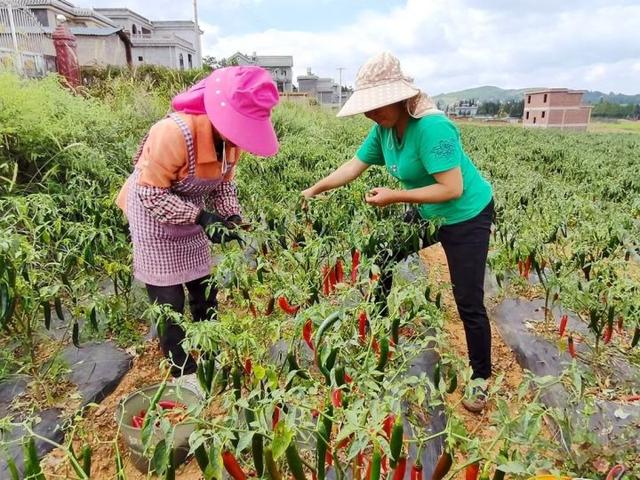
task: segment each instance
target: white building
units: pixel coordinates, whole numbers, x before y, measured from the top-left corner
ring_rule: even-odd
[[[264,68],[269,71],[280,92],[293,92],[293,75],[292,71],[293,63],[293,57],[284,55],[270,55],[258,56],[254,51],[252,55],[247,55],[237,52],[227,59],[229,63],[240,65],[256,65]]]
[[[343,91],[341,100],[340,97],[340,87],[333,78],[327,77],[320,77],[312,73],[309,67],[306,75],[301,75],[297,77],[298,87],[299,92],[303,92],[315,97],[319,104],[327,106],[337,106],[345,103],[352,93],[351,91]]]
[[[123,29],[130,39],[132,46],[132,62],[134,66],[143,64],[162,65],[170,68],[183,69],[200,68],[202,64],[202,56],[200,40],[203,31],[197,28],[193,21],[152,21],[141,15],[126,8],[99,8],[95,11],[108,18]]]
[[[41,55],[49,65],[48,70],[55,70],[55,50],[50,36],[58,25],[57,15],[63,15],[70,31],[76,36],[78,52],[78,59],[81,66],[98,66],[111,65],[126,66],[131,58],[131,42],[123,29],[108,18],[91,9],[77,8],[67,0],[25,0],[19,7],[22,11],[18,14],[25,20],[28,13],[32,20],[32,27],[16,26],[17,34],[41,33],[46,35],[46,40],[39,46],[40,51],[32,53]]]

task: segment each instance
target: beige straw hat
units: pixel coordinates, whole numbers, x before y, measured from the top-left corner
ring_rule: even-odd
[[[359,69],[356,79],[354,92],[336,116],[340,117],[349,116],[365,112],[417,96],[422,92],[412,84],[412,80],[402,73],[399,60],[392,54],[388,52],[383,52],[372,57]]]

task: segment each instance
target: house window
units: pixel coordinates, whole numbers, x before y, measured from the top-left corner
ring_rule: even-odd
[[[527,103],[530,104],[531,102],[531,95],[529,95],[528,98]]]
[[[31,9],[31,11],[42,26],[49,26],[48,12],[44,9]]]
[[[143,60],[143,56],[138,56],[138,61],[142,62]]]
[[[530,113],[528,110],[526,113],[526,118],[528,121]]]
[[[534,117],[533,120],[533,124],[536,124],[537,117]]]
[[[193,68],[192,55],[190,54],[188,54],[188,63],[189,69],[191,69]]]
[[[545,116],[546,112],[544,110],[541,115],[541,118],[545,118]]]
[[[133,24],[132,27],[132,32],[133,34],[137,34],[137,28],[135,24]]]
[[[548,94],[544,94],[543,103],[546,103],[547,102]]]
[[[184,70],[184,57],[182,53],[180,53],[179,56],[179,64],[180,70]]]

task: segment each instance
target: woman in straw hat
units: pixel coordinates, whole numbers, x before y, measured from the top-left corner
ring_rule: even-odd
[[[491,333],[484,302],[484,276],[493,212],[492,189],[463,150],[458,129],[442,112],[436,109],[431,99],[416,87],[403,75],[398,58],[387,52],[375,56],[365,63],[358,72],[355,91],[337,115],[341,117],[362,113],[376,123],[353,158],[301,194],[308,198],[344,185],[354,180],[372,165],[384,166],[391,175],[399,181],[404,189],[372,188],[366,196],[365,201],[376,208],[398,203],[414,204],[405,220],[420,222],[424,227],[423,246],[440,241],[447,257],[455,301],[465,329],[470,362],[474,379],[488,379],[491,374]],[[469,411],[480,412],[486,404],[486,384],[480,380],[463,404]],[[383,303],[392,286],[391,265],[384,265],[380,291]],[[435,235],[427,235],[427,222],[435,222],[439,227]],[[387,260],[399,261],[400,253]]]
[[[211,284],[212,259],[208,243],[240,238],[231,231],[224,236],[220,232],[241,224],[241,212],[233,179],[241,149],[260,156],[271,156],[277,154],[278,142],[270,119],[271,111],[279,99],[277,89],[269,73],[258,66],[219,68],[184,93],[177,95],[172,101],[173,113],[152,126],[134,157],[135,169],[120,192],[117,202],[128,218],[133,246],[133,268],[135,278],[145,283],[150,301],[170,305],[173,310],[183,313],[185,300],[184,286],[188,289],[190,309],[195,322],[215,316],[217,290]],[[170,321],[160,331],[160,344],[164,355],[173,362],[171,372],[174,377],[195,373],[196,363],[180,346],[185,334],[180,326]]]

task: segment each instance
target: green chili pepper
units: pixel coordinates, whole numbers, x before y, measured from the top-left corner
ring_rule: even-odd
[[[199,466],[202,472],[204,473],[209,464],[209,460],[206,449],[202,443],[195,451],[194,455]]]
[[[289,367],[289,371],[295,371],[298,376],[303,379],[307,380],[310,378],[306,371],[302,370],[299,366],[294,352],[288,352],[287,359]]]
[[[285,452],[289,468],[295,480],[306,480],[301,458],[299,456],[295,442],[294,438],[290,443]]]
[[[403,423],[401,415],[398,415],[395,420],[392,431],[390,442],[390,467],[395,468],[400,457],[403,441]]]
[[[314,345],[316,345],[316,349],[320,344],[322,338],[327,330],[337,321],[342,317],[342,312],[335,312],[328,316],[322,323],[318,329],[314,340]]]
[[[91,475],[91,469],[92,451],[91,447],[86,443],[83,447],[81,455],[82,457],[82,467],[84,472],[89,479]]]
[[[255,433],[252,438],[252,452],[254,464],[256,471],[258,477],[261,478],[264,473],[264,464],[263,441],[263,437],[260,433]]]
[[[381,472],[381,452],[379,446],[375,444],[374,448],[371,463],[371,474],[368,480],[379,480]]]
[[[56,314],[57,316],[60,321],[64,321],[64,315],[62,309],[61,301],[59,297],[54,298],[54,303]]]
[[[399,342],[399,333],[400,321],[400,317],[397,317],[393,319],[391,327],[391,337],[394,344],[396,346]]]
[[[380,354],[376,368],[379,372],[383,373],[388,360],[389,346],[389,339],[383,336],[380,340]]]
[[[241,388],[242,384],[241,379],[241,373],[237,366],[234,366],[231,372],[235,398],[238,400],[241,398]]]
[[[41,304],[43,305],[44,313],[44,319],[45,327],[48,331],[50,329],[51,319],[51,307],[49,301],[45,301]]]
[[[173,452],[169,449],[168,456],[168,462],[167,467],[164,478],[166,480],[175,480],[175,464]]]
[[[282,480],[282,476],[279,471],[273,457],[272,448],[265,448],[265,460],[267,469],[272,480]]]
[[[329,436],[324,421],[317,421],[316,440],[316,466],[317,480],[325,480],[326,455],[329,441]]]

